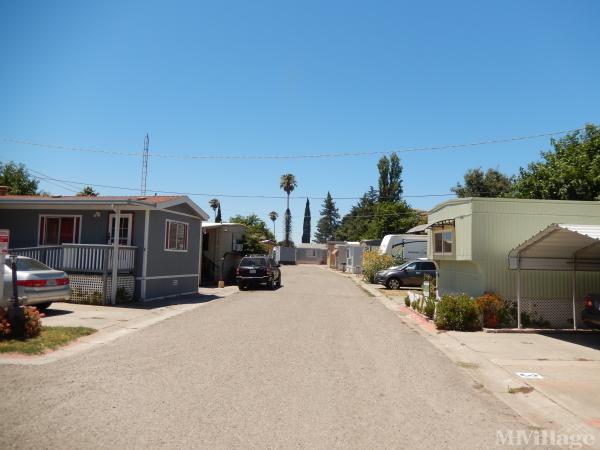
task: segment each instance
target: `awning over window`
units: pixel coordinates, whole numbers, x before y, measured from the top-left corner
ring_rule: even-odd
[[[427,225],[426,228],[438,227],[442,227],[445,225],[450,225],[454,226],[455,224],[455,220],[453,219],[444,219],[446,220],[441,220]]]
[[[509,252],[509,269],[534,270],[579,271],[600,271],[600,225],[552,224]]]
[[[418,225],[406,231],[407,234],[411,234],[422,233],[426,231],[428,227],[427,223],[422,225]]]

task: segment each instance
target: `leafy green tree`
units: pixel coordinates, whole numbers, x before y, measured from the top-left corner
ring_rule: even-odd
[[[287,207],[285,215],[285,242],[289,244],[292,227],[291,220],[292,220],[291,213],[289,209],[289,200],[290,194],[297,186],[297,181],[294,175],[290,173],[286,173],[281,176],[280,181],[280,188],[286,192],[287,196]]]
[[[379,191],[379,201],[386,201],[389,196],[389,188],[390,162],[387,156],[382,156],[379,160],[377,165],[379,173],[379,179],[378,183]]]
[[[99,195],[99,192],[95,191],[92,186],[88,186],[90,185],[84,187],[81,191],[77,193],[77,196],[81,196],[96,197]]]
[[[317,224],[317,229],[314,237],[317,243],[324,243],[329,240],[333,240],[337,230],[340,225],[340,216],[337,208],[329,191],[323,202],[319,220]]]
[[[385,202],[377,203],[374,207],[374,214],[370,219],[366,230],[360,238],[363,239],[378,239],[388,234],[401,234],[419,223],[420,218],[416,212],[404,201],[398,202]]]
[[[265,254],[266,250],[261,242],[266,240],[275,241],[275,236],[268,228],[266,223],[255,214],[251,214],[247,216],[237,215],[230,218],[230,222],[246,225],[247,229],[244,238],[244,252],[248,254]]]
[[[513,186],[513,179],[497,170],[489,168],[485,173],[481,168],[476,168],[467,170],[464,176],[464,186],[459,183],[451,189],[459,198],[474,197],[501,197],[509,195]]]
[[[278,213],[276,211],[272,211],[269,213],[269,217],[270,219],[273,223],[273,235],[275,235],[275,223],[278,217]]]
[[[576,131],[556,140],[552,138],[551,143],[553,150],[541,153],[542,161],[530,163],[526,169],[521,168],[514,187],[514,196],[521,198],[572,200],[600,200],[600,128],[592,124],[588,124],[583,131]]]
[[[310,243],[311,229],[311,222],[310,203],[307,197],[305,208],[303,226],[303,234],[301,239],[302,243]]]
[[[0,163],[0,185],[8,187],[8,194],[15,195],[38,195],[37,191],[39,182],[29,174],[24,164],[17,164],[12,161],[5,163]]]
[[[357,241],[366,238],[370,220],[371,220],[374,214],[375,205],[377,204],[377,192],[371,187],[369,191],[363,195],[357,204],[351,208],[350,212],[343,217],[340,225],[335,234],[335,239],[343,241]]]
[[[402,185],[402,180],[401,178],[403,169],[401,165],[400,160],[396,153],[392,153],[390,157],[389,183],[388,190],[388,198],[385,200],[396,202],[400,201],[403,192]]]
[[[389,160],[387,156],[382,156],[378,162],[379,179],[378,183],[379,187],[379,192],[378,201],[383,201],[396,202],[400,200],[403,191],[401,182],[402,168],[399,158],[396,153],[391,153]]]

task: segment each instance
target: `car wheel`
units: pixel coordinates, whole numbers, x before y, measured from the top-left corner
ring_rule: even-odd
[[[267,288],[269,289],[273,289],[274,287],[274,282],[273,280],[269,280],[266,284]]]
[[[238,287],[240,291],[247,289],[247,286],[244,284],[238,284]]]
[[[276,285],[278,288],[281,287],[281,282],[282,284],[281,280],[281,276],[280,276],[277,281],[277,285]]]
[[[48,309],[52,303],[53,302],[45,302],[47,303],[42,303],[34,305],[39,311],[42,311]]]
[[[391,278],[387,281],[386,285],[388,289],[400,289],[400,288],[402,285],[400,281],[396,278]]]

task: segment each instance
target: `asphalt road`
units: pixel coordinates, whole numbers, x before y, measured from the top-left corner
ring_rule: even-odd
[[[520,418],[484,390],[478,388],[448,359],[372,297],[345,278],[313,266],[283,267],[284,286],[276,291],[260,290],[239,292],[225,299],[206,303],[192,311],[75,356],[43,366],[0,366],[2,382],[0,389],[0,448],[152,448],[156,447],[251,448],[450,448],[463,449],[496,447],[496,431],[526,429]]]

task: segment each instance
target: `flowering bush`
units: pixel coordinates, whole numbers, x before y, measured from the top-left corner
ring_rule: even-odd
[[[42,327],[42,323],[41,319],[44,317],[44,313],[39,312],[37,308],[33,306],[24,306],[25,326],[25,337],[30,338],[38,336],[41,332]]]
[[[393,258],[389,255],[382,255],[375,251],[366,251],[363,256],[363,276],[364,280],[373,283],[375,275],[377,271],[389,268],[393,265]]]
[[[4,308],[0,308],[0,338],[3,338],[8,337],[11,333],[11,327],[9,322],[8,319],[6,311]]]
[[[490,328],[495,328],[499,326],[504,314],[504,303],[498,295],[486,292],[481,296],[476,299],[476,304],[483,317],[484,326]]]

